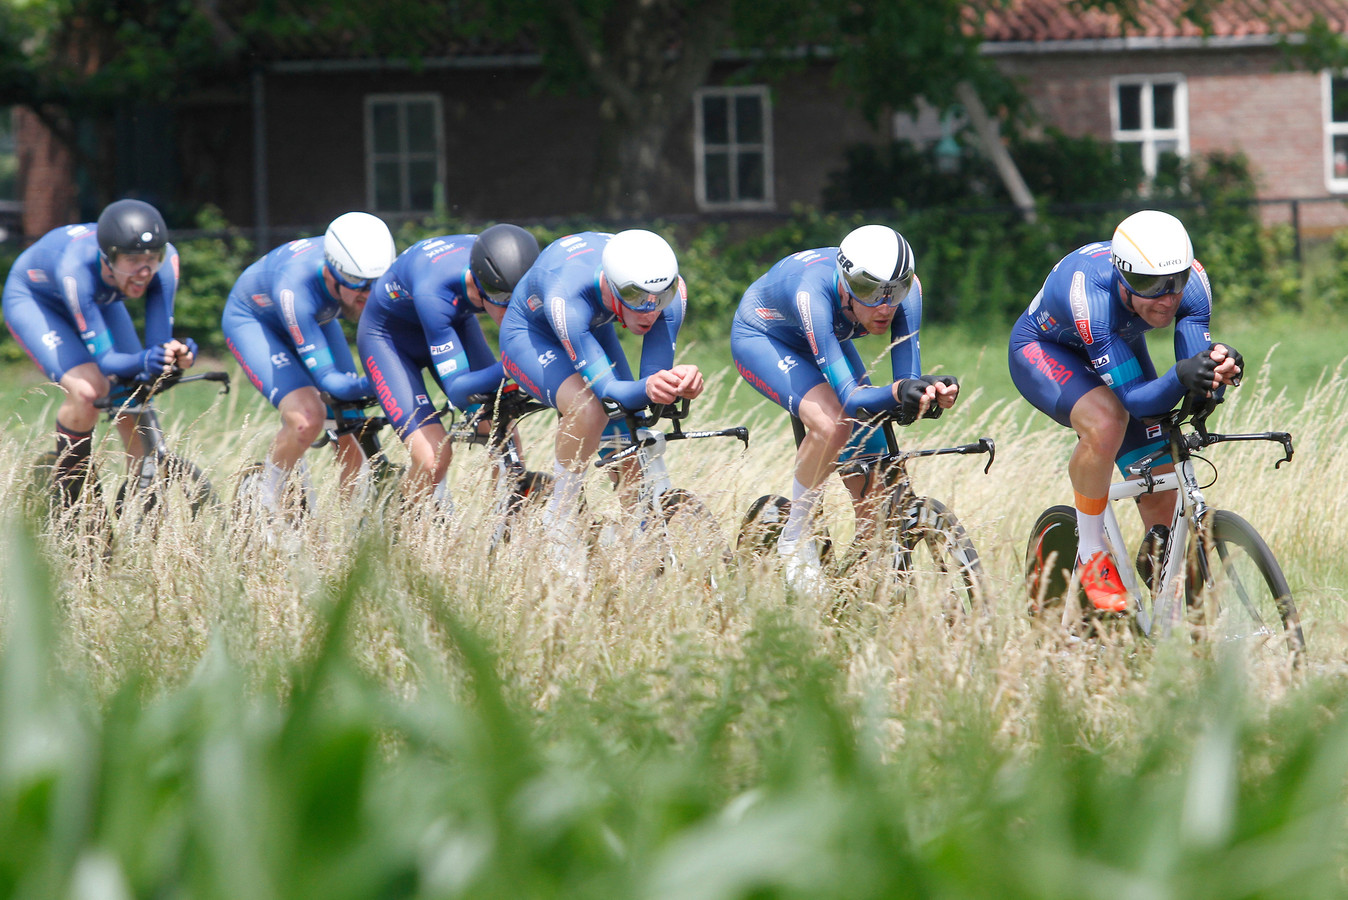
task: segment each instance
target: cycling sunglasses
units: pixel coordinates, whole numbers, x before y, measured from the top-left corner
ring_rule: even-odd
[[[480,296],[494,305],[500,307],[508,307],[512,294],[510,291],[497,291],[489,289],[479,281],[477,282]]]
[[[679,279],[676,277],[664,290],[655,293],[649,292],[637,284],[631,284],[615,289],[615,293],[624,306],[633,312],[644,313],[660,311],[667,307],[678,294]]]
[[[910,272],[897,280],[886,282],[881,282],[862,272],[843,275],[848,290],[858,303],[869,308],[873,308],[885,305],[892,307],[898,307],[906,297],[911,289],[914,279],[914,273]]]
[[[356,291],[366,291],[370,289],[374,280],[375,279],[371,278],[355,281],[350,280],[341,272],[329,262],[328,267],[338,284],[351,290]]]
[[[1192,269],[1186,269],[1181,272],[1163,275],[1149,275],[1120,271],[1120,275],[1124,281],[1129,292],[1143,299],[1153,299],[1171,293],[1182,293],[1190,277]]]
[[[110,257],[105,254],[109,267],[118,274],[127,277],[133,276],[148,268],[153,273],[163,264],[166,254],[164,247],[154,251],[128,252],[114,255]],[[131,260],[137,261],[132,264]]]

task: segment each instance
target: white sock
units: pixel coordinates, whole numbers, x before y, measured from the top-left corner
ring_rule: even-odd
[[[550,533],[575,520],[580,493],[584,478],[584,472],[574,472],[558,461],[554,462],[552,491],[542,520]]]
[[[1076,513],[1078,536],[1078,562],[1083,562],[1087,560],[1095,553],[1106,549],[1104,530],[1104,514],[1090,515],[1078,509]]]
[[[821,493],[820,489],[811,489],[793,478],[791,505],[787,521],[784,526],[779,541],[779,547],[783,544],[793,546],[799,541],[807,526],[815,504]]]
[[[288,471],[279,467],[272,460],[267,459],[264,464],[264,469],[257,498],[264,509],[275,509],[277,505],[277,500],[288,476]]]
[[[447,480],[443,480],[435,484],[432,495],[434,503],[438,510],[447,515],[452,515],[454,511],[454,503],[450,489]]]

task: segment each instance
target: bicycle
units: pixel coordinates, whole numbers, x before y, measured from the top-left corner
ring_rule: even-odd
[[[638,532],[648,540],[653,536],[660,540],[659,571],[683,565],[682,550],[691,548],[693,556],[710,556],[727,559],[728,550],[716,517],[701,499],[685,488],[674,487],[665,457],[669,443],[720,437],[733,437],[748,447],[749,430],[743,425],[713,430],[684,431],[683,423],[689,415],[690,401],[685,397],[676,404],[653,404],[636,410],[626,409],[610,397],[602,400],[611,419],[622,418],[625,433],[604,435],[600,443],[601,457],[594,466],[617,474],[615,468],[629,461],[635,463],[637,483],[627,488],[632,491],[633,505],[631,511]],[[594,529],[591,542],[601,545],[616,541],[616,525]],[[655,430],[662,418],[670,423],[667,431]]]
[[[127,416],[132,420],[144,454],[135,473],[128,472],[120,484],[114,499],[114,514],[120,521],[128,521],[133,530],[139,531],[150,523],[156,528],[177,489],[188,512],[194,517],[218,501],[211,482],[198,466],[170,449],[152,399],[179,385],[194,382],[213,382],[221,385],[220,394],[229,393],[230,377],[227,372],[215,371],[188,375],[177,370],[152,381],[110,379],[114,385],[107,396],[94,401],[94,407],[105,410],[110,422]]]
[[[907,467],[910,460],[947,455],[988,454],[984,475],[989,471],[995,459],[995,441],[988,437],[956,446],[917,450],[900,450],[895,432],[898,410],[869,415],[870,426],[881,429],[888,447],[885,453],[840,465],[839,475],[863,475],[866,479],[864,491],[882,490],[873,528],[852,545],[849,553],[834,561],[831,543],[827,541],[820,559],[830,566],[832,578],[860,572],[860,565],[880,566],[897,580],[896,600],[927,591],[943,596],[942,607],[952,614],[970,615],[983,610],[987,596],[983,569],[977,550],[964,527],[944,502],[915,492]],[[736,546],[754,553],[773,549],[790,512],[790,500],[770,493],[755,499],[744,517]],[[805,428],[799,417],[791,416],[797,447],[805,436]]]
[[[363,396],[343,401],[324,391],[320,391],[320,397],[330,414],[322,431],[310,448],[315,449],[339,442],[343,436],[354,435],[364,457],[355,502],[363,506],[381,500],[386,503],[393,494],[405,468],[392,462],[385,453],[379,434],[390,423],[385,415],[364,415],[367,408],[380,406],[375,396]],[[264,461],[254,461],[245,466],[236,476],[235,497],[236,514],[243,515],[266,470]],[[306,464],[302,458],[295,470],[299,481],[292,486],[294,502],[289,515],[296,519],[302,518],[317,505],[317,497],[309,478]]]
[[[515,428],[521,420],[537,412],[553,409],[509,382],[496,392],[471,395],[466,399],[474,405],[462,419],[454,422],[447,430],[448,438],[452,441],[485,446],[494,472],[493,532],[488,549],[494,551],[502,542],[510,539],[512,526],[526,503],[540,500],[551,487],[552,475],[527,469],[515,434]]]
[[[1166,446],[1127,467],[1128,480],[1112,484],[1104,519],[1108,546],[1116,562],[1132,558],[1112,503],[1159,491],[1176,490],[1176,501],[1168,536],[1151,531],[1144,538],[1137,554],[1138,578],[1128,566],[1115,566],[1131,598],[1130,610],[1118,616],[1129,619],[1141,635],[1158,639],[1187,626],[1193,635],[1285,643],[1295,661],[1306,648],[1296,607],[1283,571],[1265,541],[1245,519],[1232,511],[1210,508],[1202,492],[1217,481],[1217,468],[1195,452],[1222,442],[1267,441],[1281,444],[1285,455],[1274,464],[1276,469],[1293,458],[1291,434],[1273,431],[1247,434],[1217,434],[1207,430],[1207,419],[1222,401],[1190,395],[1180,407],[1154,421],[1166,437]],[[1042,612],[1051,601],[1064,597],[1063,624],[1071,626],[1079,608],[1085,609],[1074,574],[1077,546],[1075,509],[1060,504],[1042,512],[1032,530],[1026,557],[1026,580],[1032,615]],[[1212,468],[1212,480],[1200,486],[1193,460],[1201,459]],[[1157,473],[1155,469],[1173,460],[1174,471]],[[1274,628],[1274,614],[1282,629]]]

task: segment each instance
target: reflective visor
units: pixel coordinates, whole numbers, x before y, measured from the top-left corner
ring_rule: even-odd
[[[910,272],[901,278],[887,282],[880,282],[864,272],[843,274],[848,290],[857,302],[866,307],[875,307],[885,304],[892,307],[900,305],[911,289],[915,274]]]
[[[632,284],[616,289],[615,293],[624,306],[635,312],[644,313],[662,310],[670,304],[678,293],[679,280],[677,276],[665,289],[656,293],[649,292],[638,285]]]
[[[494,305],[500,307],[504,307],[508,306],[512,295],[511,291],[501,291],[493,290],[487,287],[483,280],[473,273],[473,280],[477,287],[480,297]]]
[[[369,290],[374,279],[370,278],[361,280],[349,280],[343,273],[330,263],[327,263],[328,267],[337,282],[342,286],[354,291],[365,291]]]
[[[1121,277],[1131,293],[1144,299],[1152,299],[1166,294],[1182,292],[1187,284],[1192,270],[1186,269],[1180,272],[1161,275],[1148,275],[1119,271]]]
[[[161,266],[165,258],[166,250],[162,247],[157,250],[121,253],[108,258],[109,267],[116,273],[125,277],[132,277],[147,268],[153,273]]]

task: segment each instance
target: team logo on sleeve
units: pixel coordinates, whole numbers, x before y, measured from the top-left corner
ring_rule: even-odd
[[[27,269],[26,275],[30,283],[37,284],[42,284],[47,283],[48,279],[46,273],[40,269]]]
[[[1077,331],[1085,344],[1089,345],[1093,343],[1085,283],[1085,273],[1079,271],[1073,274],[1069,296],[1071,309]]]
[[[280,293],[280,303],[284,319],[286,323],[292,340],[296,346],[302,345],[305,341],[303,333],[298,321],[295,309],[295,293],[287,288]]]
[[[82,334],[88,331],[88,327],[80,306],[77,280],[72,276],[66,276],[62,282],[65,293],[66,302],[76,324],[78,331]]]
[[[784,315],[779,311],[775,309],[767,307],[756,307],[754,311],[763,321],[780,321],[785,319]]]
[[[265,308],[272,306],[272,301],[270,297],[267,293],[258,293],[250,295],[250,298],[256,307]]]
[[[554,331],[557,335],[572,362],[576,363],[577,355],[570,341],[566,320],[566,303],[564,298],[558,296],[552,298],[549,302],[549,312],[552,322]]]
[[[525,303],[527,307],[531,312],[536,311],[541,307],[542,303],[541,297],[537,294],[531,294],[526,298]]]
[[[817,358],[820,354],[813,328],[810,304],[810,294],[806,291],[801,291],[796,294],[796,303],[798,312],[813,355]]]

